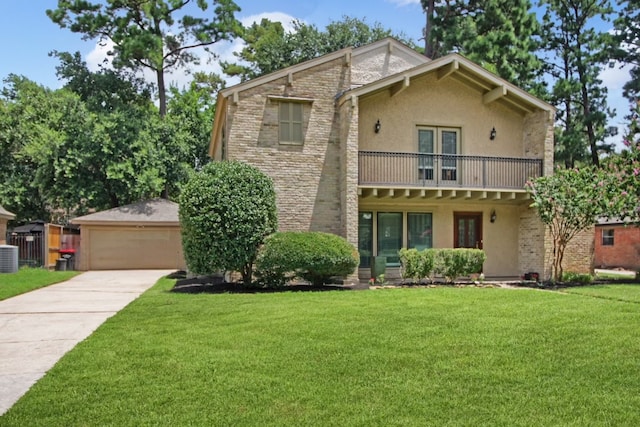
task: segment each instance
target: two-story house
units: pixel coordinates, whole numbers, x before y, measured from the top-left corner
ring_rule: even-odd
[[[398,250],[403,247],[428,248],[478,247],[487,251],[484,272],[487,277],[518,277],[529,271],[544,274],[549,244],[525,187],[526,180],[553,172],[553,134],[555,108],[456,53],[432,61],[390,37],[360,48],[348,48],[224,89],[219,94],[209,154],[216,160],[236,159],[252,164],[271,176],[276,187],[280,229],[323,231],[343,236],[360,250],[360,278],[369,278],[371,257],[385,256],[391,273],[399,265]]]

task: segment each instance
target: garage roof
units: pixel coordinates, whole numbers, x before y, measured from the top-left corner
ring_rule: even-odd
[[[75,224],[108,225],[172,225],[179,226],[178,204],[166,199],[157,198],[155,199],[147,200],[91,214],[73,219],[71,223]]]

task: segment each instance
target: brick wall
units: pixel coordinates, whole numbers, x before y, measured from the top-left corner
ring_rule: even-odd
[[[595,231],[595,254],[594,265],[599,268],[601,267],[605,268],[620,267],[631,270],[640,271],[640,227],[632,226],[625,226],[620,223],[615,225],[606,225],[596,226]],[[605,230],[613,230],[614,234],[614,244],[610,246],[606,246],[602,245],[602,232]]]
[[[227,120],[228,158],[247,162],[263,171],[273,179],[276,191],[280,230],[321,231],[344,235],[342,207],[344,191],[341,191],[341,167],[344,157],[341,151],[335,96],[349,86],[348,69],[340,58],[294,74],[292,83],[285,77],[239,93],[238,104],[231,103]],[[285,145],[278,142],[278,115],[279,101],[269,96],[304,98],[310,100],[304,104],[303,117],[304,142],[300,145]]]

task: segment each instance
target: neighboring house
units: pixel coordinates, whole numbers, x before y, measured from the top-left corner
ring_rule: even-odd
[[[432,61],[391,38],[358,48],[348,48],[224,89],[219,94],[209,154],[216,160],[240,160],[252,164],[271,176],[276,187],[280,229],[324,231],[343,236],[360,250],[360,278],[369,278],[371,257],[386,256],[388,272],[397,273],[399,248],[476,247],[486,250],[485,276],[490,277],[518,277],[527,272],[548,273],[550,242],[524,188],[526,180],[553,173],[553,138],[555,108],[455,53]]]
[[[624,221],[616,220],[609,220],[601,219],[595,227],[595,250],[594,265],[598,268],[622,268],[636,271],[640,271],[640,226],[636,225],[626,225]]]
[[[12,213],[6,210],[0,205],[0,245],[6,244],[7,222],[15,218],[15,214]]]

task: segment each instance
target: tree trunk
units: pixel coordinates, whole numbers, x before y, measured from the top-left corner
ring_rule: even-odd
[[[167,105],[165,84],[164,75],[164,71],[165,70],[161,69],[156,70],[158,87],[159,103],[159,112],[161,117],[165,117],[167,110]]]
[[[425,48],[424,55],[429,58],[433,59],[435,48],[431,40],[431,31],[433,24],[434,9],[435,5],[435,0],[423,0],[423,7],[425,8],[426,20],[426,24],[424,33],[425,43]]]

